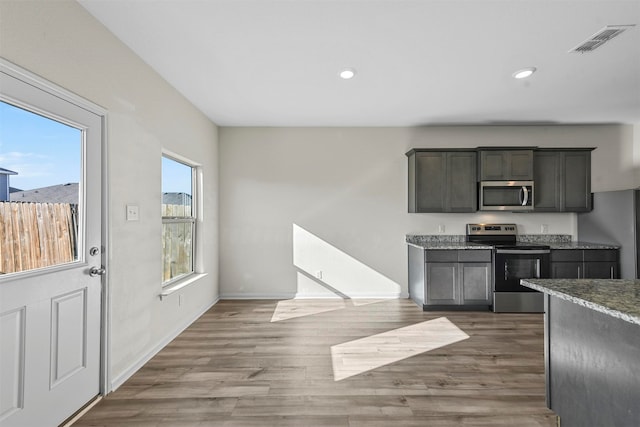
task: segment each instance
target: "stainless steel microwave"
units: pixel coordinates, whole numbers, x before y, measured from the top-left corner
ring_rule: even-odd
[[[534,181],[484,181],[480,183],[480,194],[479,196],[480,210],[491,211],[522,211],[533,210],[534,202]]]

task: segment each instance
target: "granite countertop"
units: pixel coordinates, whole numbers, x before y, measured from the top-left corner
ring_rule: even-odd
[[[422,241],[412,241],[414,242],[407,241],[407,244],[413,246],[423,249],[432,250],[479,250],[481,249],[492,250],[494,246],[473,243],[467,242],[444,242]]]
[[[454,250],[477,249],[493,249],[493,246],[468,242],[466,240],[466,236],[462,235],[407,235],[405,239],[407,244],[423,249],[434,250]]]
[[[466,235],[406,235],[406,243],[419,248],[433,250],[483,249],[494,249],[491,245],[466,242]],[[519,242],[526,242],[544,244],[549,245],[551,249],[557,250],[584,249],[620,249],[619,245],[575,241],[571,241],[571,235],[528,235],[525,234],[516,236]]]
[[[600,279],[522,279],[521,285],[570,301],[580,305],[629,322],[640,325],[640,280]]]
[[[568,250],[573,249],[620,249],[620,245],[608,244],[596,243],[576,241],[571,241],[569,242],[553,242],[549,243],[551,249],[561,250],[568,249]]]

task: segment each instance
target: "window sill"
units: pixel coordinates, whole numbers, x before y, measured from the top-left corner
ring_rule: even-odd
[[[186,287],[196,282],[202,278],[208,275],[208,273],[195,273],[176,283],[170,285],[162,289],[161,293],[159,295],[161,300],[177,291]]]

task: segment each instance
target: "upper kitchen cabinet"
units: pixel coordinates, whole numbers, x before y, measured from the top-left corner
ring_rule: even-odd
[[[584,212],[592,210],[591,197],[591,148],[585,149],[540,149],[535,151],[534,158],[534,211],[543,212]]]
[[[480,154],[480,181],[529,181],[533,179],[533,169],[534,157],[532,149],[503,150],[482,148],[479,152]]]
[[[476,181],[477,169],[477,152],[469,150],[423,150],[413,149],[407,153],[409,164],[409,179],[408,212],[413,213],[459,212],[477,212],[477,185]]]

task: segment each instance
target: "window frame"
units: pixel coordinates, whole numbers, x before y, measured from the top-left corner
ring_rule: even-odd
[[[162,150],[161,160],[165,158],[172,161],[179,163],[191,169],[191,216],[165,216],[161,213],[162,233],[165,224],[191,224],[191,249],[190,253],[191,267],[190,271],[176,276],[168,280],[164,281],[164,273],[161,273],[161,285],[164,290],[180,284],[186,280],[190,279],[197,274],[196,257],[197,257],[198,223],[199,204],[198,195],[199,195],[197,178],[200,170],[200,165],[184,157],[166,150]],[[161,211],[164,194],[163,187],[163,177],[161,172]],[[164,260],[165,254],[163,247],[161,258],[164,267]]]

